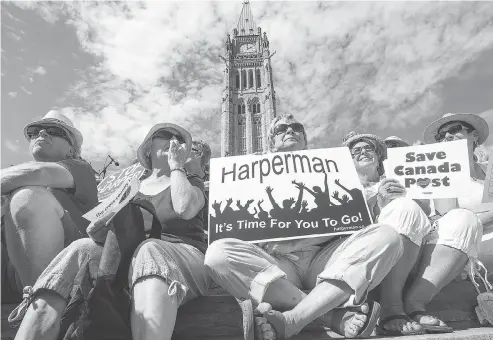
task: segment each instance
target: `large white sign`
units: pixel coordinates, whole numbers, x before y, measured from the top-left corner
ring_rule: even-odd
[[[455,141],[415,146],[388,149],[388,160],[384,162],[386,178],[397,178],[406,189],[408,198],[454,198],[459,197],[461,192],[465,191],[464,184],[470,182],[470,174],[467,144],[466,140]]]
[[[372,223],[364,197],[363,190],[351,157],[348,148],[332,148],[260,155],[249,155],[211,159],[209,198],[209,243],[222,238],[237,238],[254,243],[269,240],[283,240],[352,233],[365,227]]]

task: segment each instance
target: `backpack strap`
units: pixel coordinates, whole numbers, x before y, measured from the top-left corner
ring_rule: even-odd
[[[152,203],[148,201],[144,200],[135,199],[130,202],[130,203],[139,207],[147,211],[152,214],[153,217],[151,231],[149,237],[150,238],[158,238],[159,240],[162,230],[163,226],[160,222],[154,207]]]

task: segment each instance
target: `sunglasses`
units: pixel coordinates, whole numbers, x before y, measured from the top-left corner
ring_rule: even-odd
[[[439,132],[435,135],[435,140],[439,142],[443,140],[444,140],[445,137],[447,133],[453,135],[454,135],[464,130],[467,132],[469,129],[470,131],[475,130],[471,127],[469,127],[462,124],[456,124],[450,126],[446,129]]]
[[[47,126],[29,126],[26,131],[28,138],[29,136],[30,140],[37,138],[42,130],[44,130],[48,135],[62,138],[68,141],[71,146],[72,142],[70,138],[65,130],[61,128],[52,126],[53,127]]]
[[[281,133],[286,133],[289,128],[290,128],[295,132],[299,133],[304,131],[304,126],[300,123],[293,123],[291,124],[279,124],[275,126],[274,131],[274,135],[283,134]]]
[[[368,145],[361,147],[356,147],[351,149],[350,152],[352,157],[354,157],[360,155],[364,151],[367,153],[373,152],[375,151],[374,148]]]
[[[176,135],[171,133],[167,131],[157,131],[152,137],[152,139],[159,138],[170,140],[174,137],[176,137],[176,138],[179,142],[181,144],[185,143],[184,139],[179,135]]]

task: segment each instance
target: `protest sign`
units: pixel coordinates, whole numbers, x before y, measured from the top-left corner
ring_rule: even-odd
[[[372,221],[365,201],[362,187],[351,157],[348,148],[331,148],[294,152],[276,153],[264,155],[249,155],[211,159],[209,198],[209,242],[224,238],[235,238],[254,243],[268,241],[318,237],[328,235],[349,234],[368,226]]]
[[[98,199],[100,202],[110,196],[114,191],[118,189],[123,182],[130,178],[140,178],[146,170],[140,163],[136,163],[126,168],[109,174],[99,183],[98,188]]]
[[[384,165],[387,178],[396,178],[406,189],[408,198],[454,198],[459,197],[461,192],[465,190],[464,186],[470,179],[470,174],[467,144],[467,140],[458,140],[449,142],[388,149],[388,158]]]
[[[486,176],[484,184],[483,195],[482,202],[484,203],[488,203],[493,202],[493,153],[492,151],[489,155],[489,160],[486,172]]]
[[[90,222],[93,222],[107,218],[108,216],[116,214],[120,210],[136,195],[139,190],[140,186],[140,181],[136,177],[128,178],[109,196],[98,205],[87,213],[82,216]]]

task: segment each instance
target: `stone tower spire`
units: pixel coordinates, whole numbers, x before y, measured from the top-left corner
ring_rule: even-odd
[[[244,1],[240,16],[231,36],[227,33],[222,58],[225,64],[224,73],[224,83],[222,99],[221,130],[221,156],[228,156],[264,152],[268,150],[267,139],[267,129],[271,121],[276,115],[275,96],[271,64],[271,55],[269,51],[269,43],[266,33],[262,33],[261,28],[256,25],[249,1]]]
[[[255,34],[256,27],[252,12],[251,10],[249,1],[244,1],[243,6],[237,25],[238,34],[241,35],[246,35]]]

